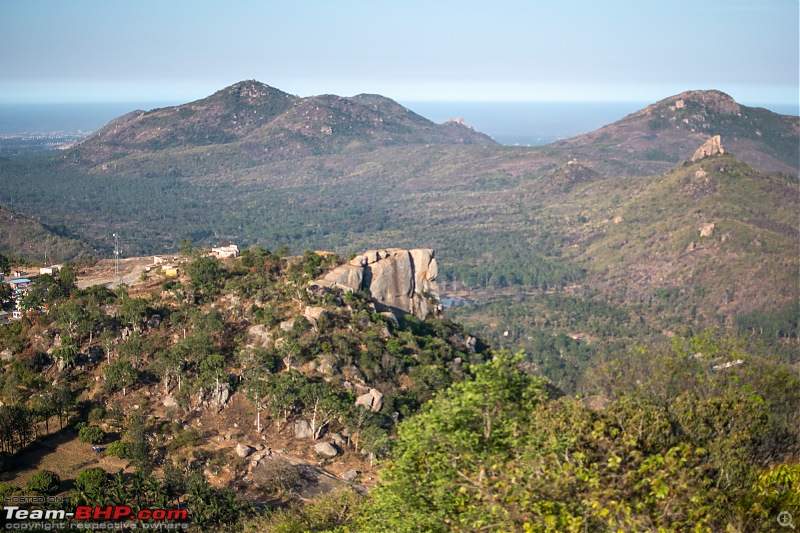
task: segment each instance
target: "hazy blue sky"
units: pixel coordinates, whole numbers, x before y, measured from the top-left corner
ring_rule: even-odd
[[[253,78],[296,95],[379,93],[398,100],[499,101],[551,100],[654,101],[688,89],[721,89],[743,103],[798,103],[799,0],[677,0],[668,2],[616,0],[527,0],[459,1],[407,0],[402,2],[307,0],[301,2],[228,0],[0,0],[0,102],[190,101],[238,81]]]

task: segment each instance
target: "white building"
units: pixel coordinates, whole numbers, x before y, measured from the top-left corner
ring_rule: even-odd
[[[230,257],[236,257],[239,255],[239,251],[238,246],[234,244],[231,244],[226,246],[220,247],[215,247],[211,249],[211,253],[218,258],[222,259]]]

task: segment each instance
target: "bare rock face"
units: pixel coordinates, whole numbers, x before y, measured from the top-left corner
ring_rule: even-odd
[[[725,154],[724,149],[721,143],[721,137],[717,135],[712,137],[696,150],[691,159],[693,162],[710,156]]]
[[[352,263],[338,267],[327,274],[321,281],[323,286],[330,287],[337,287],[349,292],[357,290],[361,287],[363,279],[364,270],[362,265],[353,265]]]
[[[442,312],[438,303],[439,293],[435,280],[438,275],[438,266],[432,249],[422,249],[406,250],[394,248],[371,250],[354,258],[347,264],[338,267],[313,284],[319,287],[332,288],[338,287],[350,292],[368,288],[372,296],[378,306],[396,312],[413,314],[423,320],[431,314],[438,315]]]

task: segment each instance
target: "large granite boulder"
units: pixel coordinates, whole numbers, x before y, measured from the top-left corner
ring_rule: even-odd
[[[441,313],[441,308],[438,303],[439,293],[435,280],[438,274],[438,267],[433,249],[422,249],[406,250],[393,248],[368,251],[352,259],[349,263],[336,268],[321,279],[311,284],[318,287],[332,288],[337,287],[348,291],[369,290],[378,307],[400,314],[411,313],[423,320],[431,314],[437,315]]]
[[[725,153],[724,149],[721,143],[721,137],[717,135],[712,137],[696,150],[691,159],[692,162],[708,157],[717,155],[721,155]]]

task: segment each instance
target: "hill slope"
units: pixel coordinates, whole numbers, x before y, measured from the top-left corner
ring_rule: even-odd
[[[172,150],[184,151],[192,147],[224,146],[223,155],[234,158],[237,152],[244,152],[254,163],[313,155],[353,151],[388,145],[419,144],[496,144],[492,139],[469,128],[454,124],[438,125],[416,114],[387,98],[374,95],[361,95],[350,98],[327,95],[304,98],[293,96],[256,81],[243,81],[221,90],[206,98],[183,105],[144,112],[135,111],[113,121],[81,143],[66,158],[91,166],[108,163],[135,154],[154,154]]]
[[[0,206],[0,254],[12,257],[41,260],[47,255],[49,262],[57,262],[69,258],[73,258],[91,249],[90,245],[79,237],[71,234],[65,227],[57,228],[50,227],[35,220]]]
[[[611,171],[638,174],[648,174],[662,172],[681,160],[688,159],[696,148],[712,135],[721,135],[723,144],[741,160],[760,170],[796,174],[800,168],[800,145],[797,140],[800,133],[800,118],[776,114],[765,109],[740,105],[729,96],[719,91],[689,91],[660,101],[603,128],[574,138],[556,142],[555,146],[568,149],[580,159],[602,164]]]

